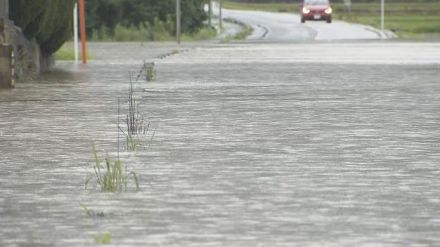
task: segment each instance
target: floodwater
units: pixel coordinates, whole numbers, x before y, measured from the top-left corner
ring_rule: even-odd
[[[109,233],[114,246],[427,246],[440,244],[440,80],[440,45],[425,43],[371,42],[367,43],[315,44],[228,44],[185,47],[184,52],[161,59],[157,57],[176,48],[169,44],[93,44],[91,48],[97,59],[84,67],[76,67],[70,63],[60,63],[55,71],[35,80],[17,84],[17,89],[0,92],[0,246],[95,246],[94,236]],[[115,158],[117,148],[118,98],[122,100],[121,119],[124,114],[130,72],[136,73],[144,61],[156,61],[157,81],[134,83],[135,95],[141,111],[151,122],[155,135],[149,149],[120,153],[129,170],[138,173],[141,189],[135,192],[131,183],[127,193],[103,193],[91,185],[86,191],[83,184],[93,171],[92,142]]]

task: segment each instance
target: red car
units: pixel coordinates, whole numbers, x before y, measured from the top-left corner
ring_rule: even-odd
[[[324,20],[328,22],[326,23],[331,23],[332,21],[332,9],[330,5],[329,0],[304,0],[304,2],[300,5],[301,9],[301,21],[303,24],[307,20]]]

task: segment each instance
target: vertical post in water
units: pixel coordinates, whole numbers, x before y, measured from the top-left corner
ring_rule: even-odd
[[[381,34],[383,39],[385,35],[384,31],[385,27],[384,26],[385,10],[385,0],[381,0]]]
[[[222,10],[222,0],[219,0],[219,31],[222,32],[223,26]]]
[[[78,64],[78,62],[79,58],[78,53],[79,48],[78,50],[79,45],[78,40],[78,5],[76,2],[75,4],[73,16],[75,17],[73,17],[74,37],[74,49],[75,63]]]
[[[120,99],[118,96],[118,108],[117,112],[118,116],[117,123],[117,157],[119,163],[120,157],[120,127]]]
[[[81,37],[82,55],[82,60],[83,64],[86,64],[87,62],[86,40],[85,13],[85,0],[79,0],[79,4],[80,22],[80,29]]]
[[[181,0],[176,0],[176,36],[177,42],[180,46],[181,40],[181,6]]]

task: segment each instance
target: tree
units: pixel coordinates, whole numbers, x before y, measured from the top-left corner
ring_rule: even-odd
[[[175,0],[92,0],[88,0],[86,10],[87,14],[88,30],[89,35],[94,30],[98,30],[104,27],[109,30],[113,30],[119,24],[126,27],[139,27],[146,24],[153,25],[156,20],[166,22],[169,20],[175,21]],[[203,21],[207,18],[203,10],[203,4],[206,0],[184,0],[182,3],[182,31],[189,33],[194,32],[203,26]],[[176,30],[169,30],[170,34]]]
[[[27,38],[32,40],[34,37],[40,46],[43,56],[49,56],[61,47],[65,41],[71,37],[73,11],[75,0],[65,0],[61,1],[57,0],[34,0],[30,1],[26,0],[15,0],[11,2],[11,17],[15,24],[20,27]]]

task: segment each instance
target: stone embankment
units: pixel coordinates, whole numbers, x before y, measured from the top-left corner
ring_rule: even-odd
[[[11,87],[14,83],[14,77],[23,78],[31,77],[49,69],[53,62],[51,57],[47,58],[42,56],[40,48],[35,39],[29,40],[25,37],[21,29],[15,25],[12,21],[1,19],[0,22],[0,42],[1,46],[0,59],[0,72],[2,78],[6,78],[6,75],[14,75],[9,79],[0,81],[0,87]]]

